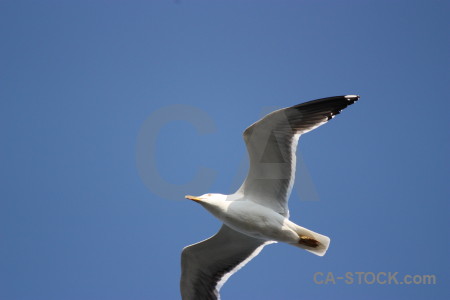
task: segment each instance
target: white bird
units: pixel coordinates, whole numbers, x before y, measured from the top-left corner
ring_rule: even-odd
[[[296,166],[296,150],[300,135],[319,127],[359,99],[358,95],[347,95],[318,99],[272,112],[246,129],[243,134],[250,160],[249,172],[243,184],[235,193],[230,195],[214,194],[206,194],[196,197],[187,195],[186,198],[197,202],[224,223],[218,233],[208,239],[184,248],[181,257],[182,270],[180,287],[183,300],[191,300],[220,299],[219,290],[228,278],[258,254],[265,245],[276,242],[284,242],[302,248],[322,257],[329,247],[330,239],[326,236],[322,235],[300,226],[290,221],[287,203],[293,186]]]

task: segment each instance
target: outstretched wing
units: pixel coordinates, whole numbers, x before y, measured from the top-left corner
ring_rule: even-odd
[[[243,193],[246,198],[270,208],[285,216],[289,214],[287,203],[294,182],[296,165],[296,150],[300,135],[310,131],[322,125],[339,113],[343,109],[357,101],[360,96],[352,95],[325,98],[311,101],[272,112],[246,129],[243,133],[250,159],[250,168],[246,179],[237,193]]]
[[[182,300],[211,300],[220,299],[219,290],[229,277],[242,267],[260,252],[265,245],[272,242],[249,237],[234,230],[225,225],[223,225],[217,234],[208,239],[184,248],[182,252],[181,260],[182,271],[180,285]]]

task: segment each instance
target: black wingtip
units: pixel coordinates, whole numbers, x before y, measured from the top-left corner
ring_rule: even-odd
[[[353,104],[355,102],[359,100],[360,96],[358,95],[345,95],[344,97],[351,103],[349,104]]]
[[[317,120],[315,118],[325,117],[327,121],[330,120],[338,114],[345,108],[359,100],[360,96],[358,95],[343,95],[339,96],[336,96],[318,99],[306,102],[291,107],[288,109],[292,109],[295,111],[302,111],[306,114],[308,114],[311,119],[311,122],[316,122]]]
[[[346,106],[338,107],[337,108],[337,109],[333,111],[332,112],[331,114],[327,116],[327,121],[328,121],[333,118],[338,114],[340,113],[342,109],[346,108],[347,106],[352,104],[359,100],[360,96],[358,95],[344,95],[346,96],[334,97],[330,97],[330,99],[333,98],[340,98],[344,97],[347,101],[348,102],[344,105]]]

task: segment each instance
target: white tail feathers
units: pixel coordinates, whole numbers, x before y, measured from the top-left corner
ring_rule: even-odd
[[[295,246],[306,250],[310,252],[319,256],[324,256],[330,244],[330,238],[297,225],[296,232],[299,236],[299,241],[296,243],[290,243]]]

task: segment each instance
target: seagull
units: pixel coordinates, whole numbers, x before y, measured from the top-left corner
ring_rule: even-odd
[[[246,129],[243,134],[250,160],[250,166],[247,177],[239,189],[233,194],[227,195],[210,193],[199,196],[188,196],[184,197],[198,203],[223,223],[218,233],[208,239],[184,248],[181,255],[181,274],[180,287],[182,300],[213,300],[220,299],[220,289],[229,277],[260,253],[264,246],[272,243],[283,242],[306,250],[319,256],[323,256],[329,247],[330,238],[298,225],[289,220],[288,200],[294,183],[296,164],[296,150],[300,135],[308,132],[324,124],[338,114],[343,109],[357,101],[360,97],[356,95],[345,95],[318,99],[275,111],[267,115]]]

